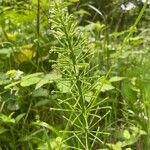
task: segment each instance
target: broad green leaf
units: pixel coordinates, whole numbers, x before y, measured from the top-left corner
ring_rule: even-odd
[[[8,102],[7,107],[7,109],[10,111],[16,111],[20,109],[20,106],[16,100],[17,99],[12,99]]]
[[[92,23],[89,24],[84,27],[84,30],[87,31],[92,31],[96,28],[96,24],[92,22]]]
[[[117,82],[125,79],[125,77],[113,76],[115,77],[110,78],[110,80],[108,81],[113,82]]]
[[[90,91],[83,96],[85,96],[85,100],[88,102],[90,102],[92,98],[93,94],[93,93],[94,92]]]
[[[12,48],[2,48],[4,49],[0,49],[0,57],[4,59],[5,58],[9,58],[13,52]]]
[[[103,92],[107,91],[112,90],[114,89],[114,85],[113,87],[110,83],[107,83],[103,85],[101,91]]]
[[[15,119],[16,123],[18,123],[26,114],[27,113],[22,113],[18,115]]]
[[[15,59],[16,62],[21,63],[31,61],[32,58],[36,56],[36,52],[31,49],[24,49],[19,52],[21,53],[16,54]]]
[[[49,95],[49,90],[43,88],[39,88],[39,89],[33,91],[32,96],[35,97],[48,97]]]
[[[36,121],[38,122],[32,122],[33,125],[35,125],[39,126],[44,127],[52,131],[57,135],[59,135],[59,132],[52,126],[45,122],[41,121]]]
[[[57,84],[57,86],[61,93],[70,93],[71,91],[71,85],[69,81],[58,81]]]
[[[139,45],[143,43],[144,36],[143,38],[143,36],[135,36],[137,37],[132,37],[127,40],[131,43],[129,44],[138,45]]]
[[[41,3],[41,5],[44,5],[48,3],[48,0],[42,0]],[[32,0],[32,2],[34,5],[38,5],[38,0]]]
[[[16,35],[11,33],[7,33],[7,36],[9,40],[14,42],[15,40],[16,42]]]
[[[129,82],[125,82],[122,84],[122,90],[121,88],[122,91],[122,95],[125,96],[123,97],[127,99],[132,103],[134,103],[137,99],[137,92],[132,89],[133,85]]]
[[[37,102],[36,103],[34,106],[37,107],[43,106],[48,104],[50,101],[49,99],[42,99]]]
[[[2,134],[7,131],[9,130],[3,127],[0,127],[0,134]]]
[[[15,119],[10,117],[11,116],[7,116],[3,114],[1,114],[0,117],[1,122],[6,123],[15,123]]]
[[[41,79],[36,85],[35,89],[39,89],[40,88],[44,85],[50,83],[52,83],[52,81],[45,79]]]
[[[36,73],[30,74],[23,77],[21,78],[24,80],[34,77],[38,77],[43,75],[43,72],[38,72]]]
[[[146,135],[148,134],[143,130],[142,130],[137,127],[133,126],[134,127],[130,127],[130,128],[135,134]]]
[[[10,82],[10,80],[0,80],[0,86],[3,85],[9,84]]]
[[[39,144],[37,150],[61,150],[59,149],[64,150],[68,150],[69,149],[67,145],[66,145],[62,142],[62,138],[61,137],[57,137],[57,138],[48,139],[50,140],[48,141],[44,143]],[[48,143],[49,141],[49,143],[50,144],[48,148]]]
[[[43,143],[39,144],[37,150],[49,150],[48,147],[47,141],[46,143]]]
[[[122,145],[123,143],[119,141],[120,142],[118,142],[115,144],[106,144],[113,150],[122,150]]]
[[[6,75],[10,78],[15,78],[16,74],[16,70],[14,69],[12,70],[10,70],[6,72]]]
[[[76,12],[81,15],[86,15],[90,16],[90,13],[87,11],[83,9],[80,9],[80,10]]]
[[[38,72],[36,73],[32,73],[34,74],[27,75],[23,77],[22,77],[20,85],[23,87],[25,87],[36,84],[39,82],[43,74],[42,72]]]
[[[10,82],[10,81],[7,77],[5,73],[0,72],[0,85],[9,84]]]
[[[21,79],[21,78],[23,75],[25,73],[19,70],[10,70],[5,74],[11,79],[17,80]]]
[[[71,2],[79,2],[81,0],[68,0]]]
[[[41,78],[39,77],[32,77],[30,78],[21,80],[20,86],[21,85],[23,87],[27,87],[35,84],[39,82]]]
[[[60,79],[61,79],[61,75],[57,73],[53,72],[54,73],[47,74],[38,82],[35,89],[37,89],[41,87],[46,84],[52,83]]]
[[[124,130],[123,135],[124,138],[126,139],[130,139],[131,135],[130,137],[130,134],[128,130]]]

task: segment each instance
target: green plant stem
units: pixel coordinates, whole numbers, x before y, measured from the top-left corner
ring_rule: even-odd
[[[104,86],[105,82],[105,81],[108,77],[110,75],[112,68],[111,66],[110,68],[102,82],[100,87],[99,88],[95,93],[93,97],[93,99],[90,104],[87,110],[87,112],[90,112],[91,108],[93,108],[94,107],[96,103],[100,93],[101,93],[102,87]]]
[[[70,58],[72,62],[73,66],[74,73],[76,80],[76,84],[79,92],[81,105],[83,114],[85,111],[85,104],[83,96],[82,89],[81,84],[82,86],[80,79],[80,74],[77,74],[76,63],[76,56],[75,56],[73,48],[70,40],[71,38],[68,33],[67,28],[66,30],[66,25],[65,25],[63,20],[62,17],[63,16],[60,16],[60,20],[63,27],[66,38],[66,40],[68,44],[68,48],[70,52]],[[58,12],[59,10],[59,9],[56,3],[55,4],[57,7]]]
[[[25,123],[29,115],[32,105],[32,101],[31,101],[29,106],[28,109],[28,110],[26,114],[25,118],[23,122],[23,127],[22,125],[23,129],[25,127]]]
[[[143,6],[138,16],[135,21],[135,22],[131,28],[130,27],[130,32],[128,34],[124,39],[123,44],[121,48],[122,49],[123,48],[130,37],[135,31],[136,26],[137,26],[141,19],[146,9],[148,0],[146,0],[146,1]]]
[[[40,0],[37,0],[38,5],[37,6],[37,41],[38,39],[37,44],[37,51],[36,60],[37,70],[39,67],[39,60],[40,56],[39,49],[39,44],[40,30]]]
[[[69,57],[72,62],[73,70],[73,75],[75,78],[75,80],[76,84],[75,82],[79,95],[79,102],[82,108],[82,113],[81,117],[83,117],[84,119],[84,125],[87,121],[84,117],[85,111],[85,102],[83,97],[82,88],[82,83],[80,79],[80,75],[81,74],[77,73],[76,69],[77,71],[76,64],[77,66],[76,60],[76,56],[75,56],[73,47],[71,42],[71,38],[69,34],[68,33],[70,32],[68,32],[65,24],[62,17],[61,15],[60,18],[59,17],[61,23],[63,27],[63,29],[66,39],[69,52]],[[67,123],[66,128],[65,126],[65,131],[67,131],[70,127],[71,121],[74,114],[74,113],[73,111],[70,115],[69,120]],[[88,133],[86,132],[85,131],[86,143],[87,150],[89,149],[88,146]],[[66,137],[66,132],[64,132],[62,136],[62,142]],[[58,11],[59,11],[59,9],[56,3],[55,4]],[[76,105],[74,107],[78,104],[76,102]],[[59,12],[60,14],[62,13],[60,12]]]

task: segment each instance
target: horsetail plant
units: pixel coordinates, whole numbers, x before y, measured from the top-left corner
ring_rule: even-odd
[[[101,121],[110,113],[111,107],[102,105],[106,100],[106,98],[100,100],[99,96],[102,87],[105,83],[103,79],[107,77],[102,77],[96,72],[97,65],[93,66],[91,59],[94,59],[94,55],[96,51],[90,49],[88,38],[77,26],[77,23],[72,15],[69,15],[64,6],[54,3],[54,7],[52,7],[56,9],[51,10],[51,14],[52,32],[58,43],[58,46],[53,47],[51,51],[58,53],[58,58],[56,63],[55,68],[62,76],[62,81],[58,81],[61,86],[62,87],[67,89],[67,91],[60,91],[60,99],[58,99],[58,103],[61,111],[65,112],[63,117],[65,120],[66,124],[62,131],[62,142],[67,143],[68,147],[75,149],[81,149],[92,150],[95,146],[101,147],[105,144],[100,137],[102,134],[106,135],[109,133],[103,132],[101,125]],[[62,98],[62,93],[68,95],[66,100],[64,95]],[[59,110],[56,108],[51,108],[54,110]]]

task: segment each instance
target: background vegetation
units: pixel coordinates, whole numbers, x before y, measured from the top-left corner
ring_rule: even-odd
[[[150,17],[149,0],[135,0],[131,1],[125,0],[57,0],[0,0],[0,104],[0,150],[69,150],[73,149],[80,150],[149,150],[150,144],[150,62],[150,27],[149,23]]]

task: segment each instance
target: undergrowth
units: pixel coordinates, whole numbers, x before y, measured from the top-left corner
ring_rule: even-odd
[[[132,26],[120,31],[116,31],[112,32],[113,29],[119,28],[119,24],[111,29],[108,23],[109,18],[104,13],[99,11],[92,3],[88,4],[88,8],[95,12],[96,19],[99,14],[101,21],[85,23],[82,13],[88,13],[82,10],[71,13],[74,7],[79,8],[83,6],[78,1],[45,1],[34,1],[5,3],[0,8],[1,21],[0,32],[2,35],[0,38],[0,132],[0,149],[5,150],[36,150],[68,150],[72,149],[81,150],[101,150],[99,149],[126,150],[148,150],[150,142],[150,123],[149,119],[150,113],[149,108],[150,92],[150,83],[149,42],[150,29],[145,28],[141,28],[140,25],[145,12],[147,12],[147,3],[144,3],[140,11],[134,21]]]

